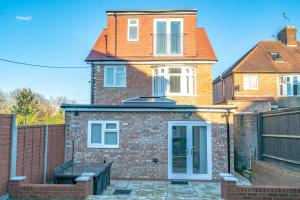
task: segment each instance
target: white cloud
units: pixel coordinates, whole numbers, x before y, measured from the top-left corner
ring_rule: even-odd
[[[32,20],[32,16],[16,16],[16,20],[28,21]]]

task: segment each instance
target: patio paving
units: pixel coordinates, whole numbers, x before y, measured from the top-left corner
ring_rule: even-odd
[[[221,186],[219,182],[191,182],[187,185],[173,185],[168,181],[136,181],[118,180],[116,181],[111,181],[111,184],[104,193],[104,195],[93,195],[89,196],[86,200],[110,200],[114,199],[119,200],[119,199],[126,200],[144,200],[148,199],[150,200],[154,199],[161,200],[184,200],[188,199],[195,200],[201,199],[206,200],[221,199]],[[132,190],[131,195],[114,195],[113,192],[117,189],[121,189]]]

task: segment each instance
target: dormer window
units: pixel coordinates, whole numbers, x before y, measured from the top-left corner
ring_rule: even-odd
[[[154,55],[159,56],[165,56],[182,55],[183,53],[183,19],[155,19],[154,22],[154,35],[153,39],[154,47]]]
[[[280,54],[278,53],[280,52],[270,52],[270,54],[273,60],[276,61],[284,61]]]
[[[128,41],[138,41],[139,39],[138,34],[139,36],[139,20],[137,19],[128,19]]]

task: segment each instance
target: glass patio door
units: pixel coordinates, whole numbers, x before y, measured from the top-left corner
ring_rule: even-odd
[[[211,180],[211,150],[210,146],[211,144],[210,129],[210,125],[206,123],[202,122],[169,122],[169,152],[168,175],[170,179],[194,179]]]

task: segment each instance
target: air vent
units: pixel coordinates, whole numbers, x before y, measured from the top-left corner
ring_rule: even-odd
[[[117,189],[112,193],[115,195],[130,195],[132,191],[132,190],[118,189]]]
[[[171,184],[174,185],[188,185],[189,183],[185,181],[171,181]]]

